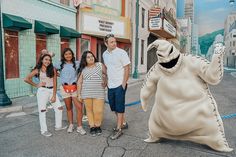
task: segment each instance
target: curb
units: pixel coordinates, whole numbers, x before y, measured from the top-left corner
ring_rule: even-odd
[[[1,107],[0,109],[0,113],[5,113],[14,112],[18,112],[23,110],[23,108],[20,104],[20,106],[15,106],[5,107]]]

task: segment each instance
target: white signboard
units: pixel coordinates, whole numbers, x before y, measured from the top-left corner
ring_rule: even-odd
[[[152,30],[160,30],[162,26],[162,20],[163,19],[159,18],[155,17],[157,18],[151,18],[149,21],[149,29]]]
[[[164,30],[170,34],[175,37],[176,35],[176,28],[175,28],[165,19],[164,18],[163,26]]]
[[[125,25],[124,21],[109,20],[102,18],[97,17],[89,15],[85,15],[83,16],[82,33],[85,32],[89,34],[95,33],[99,35],[105,35],[109,33],[111,33],[117,36],[125,37]]]

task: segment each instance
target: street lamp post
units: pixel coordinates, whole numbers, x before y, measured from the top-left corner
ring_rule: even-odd
[[[139,24],[139,0],[137,0],[136,3],[136,32],[135,37],[136,35],[135,40],[135,65],[134,69],[133,78],[137,79],[138,77],[138,50],[139,46],[138,48],[139,42],[138,34]]]
[[[2,38],[2,19],[1,4],[1,0],[0,1],[0,106],[4,106],[12,104],[11,100],[9,98],[5,92],[4,79],[3,61],[3,53]]]

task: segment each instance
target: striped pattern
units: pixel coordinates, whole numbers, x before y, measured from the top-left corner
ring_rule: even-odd
[[[102,64],[100,63],[96,63],[96,65],[94,67],[90,68],[87,67],[83,69],[82,73],[83,77],[83,80],[81,94],[82,99],[88,98],[92,98],[103,99],[105,98],[105,90],[102,86]]]

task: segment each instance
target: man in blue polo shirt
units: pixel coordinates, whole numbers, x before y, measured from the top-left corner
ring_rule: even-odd
[[[113,34],[109,34],[105,36],[104,40],[106,47],[107,45],[107,50],[103,53],[103,57],[104,63],[107,69],[108,83],[108,98],[111,110],[111,111],[116,112],[115,113],[117,117],[117,124],[116,128],[113,129],[114,133],[111,137],[113,140],[118,138],[123,134],[122,131],[123,128],[128,128],[128,124],[124,122],[125,104],[125,95],[127,87],[127,82],[129,77],[130,61],[129,56],[128,58],[127,52],[122,49],[118,48],[116,43],[116,39]]]

